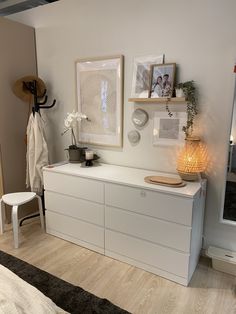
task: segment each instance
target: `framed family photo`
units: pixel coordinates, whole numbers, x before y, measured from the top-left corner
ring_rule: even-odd
[[[131,95],[132,98],[148,98],[149,96],[149,91],[151,72],[151,66],[158,63],[158,64],[163,63],[164,59],[164,55],[152,55],[148,56],[137,57],[134,59],[133,72],[132,88]]]
[[[168,63],[164,64],[158,64],[152,65],[151,70],[151,77],[150,84],[149,97],[153,98],[157,98],[161,97],[170,98],[172,97],[174,87],[175,75],[176,64],[174,63]]]
[[[185,126],[187,120],[187,116],[186,112],[173,112],[172,118],[171,116],[170,118],[166,112],[155,112],[154,115],[153,139],[153,145],[162,145],[166,146],[179,145],[183,145],[184,143],[185,138],[185,134],[182,129],[183,129],[184,124]]]
[[[109,57],[104,57],[84,59],[76,61],[77,95],[78,111],[84,114],[88,117],[88,120],[82,120],[78,126],[78,137],[79,143],[84,143],[93,145],[106,146],[121,147],[123,134],[122,133],[123,128],[122,124],[123,108],[123,56],[111,56]]]

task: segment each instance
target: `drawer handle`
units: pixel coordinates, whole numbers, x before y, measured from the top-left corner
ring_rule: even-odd
[[[140,193],[141,197],[146,197],[146,192],[142,190],[141,191]]]

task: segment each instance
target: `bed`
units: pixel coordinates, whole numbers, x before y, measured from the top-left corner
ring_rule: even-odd
[[[18,313],[35,313],[40,314],[63,313],[70,312],[68,313],[99,314],[128,314],[128,312],[116,306],[106,299],[99,298],[79,287],[71,284],[52,275],[0,250],[0,276],[2,283],[0,280],[0,291],[7,281],[13,291],[20,290],[20,296],[27,296],[21,300],[21,302],[28,304],[25,312],[23,311]],[[36,302],[44,300],[45,304],[40,306],[48,306],[48,312],[42,312],[38,307],[36,312],[29,309],[30,305],[27,303],[31,297]],[[13,296],[9,290],[5,295],[5,302],[3,296],[0,295],[0,303],[7,303],[3,306],[11,305],[6,301]],[[17,312],[1,312],[1,306],[0,309],[0,313],[5,313],[9,314]],[[23,293],[23,290],[28,292]],[[30,293],[32,293],[30,298]]]

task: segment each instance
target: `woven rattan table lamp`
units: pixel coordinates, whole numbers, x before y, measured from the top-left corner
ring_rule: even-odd
[[[207,152],[206,147],[201,141],[199,137],[188,137],[185,141],[185,145],[178,158],[177,165],[177,170],[180,176],[183,180],[189,181],[193,181],[198,180],[200,173],[205,171],[206,170],[207,162]]]

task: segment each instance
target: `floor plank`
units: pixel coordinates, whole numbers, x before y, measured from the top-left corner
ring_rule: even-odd
[[[78,285],[88,291],[100,297],[106,298],[115,304],[135,314],[204,314],[236,314],[236,277],[213,270],[208,259],[202,258],[195,272],[188,288],[124,263],[117,261],[45,233],[40,228],[38,218],[33,221],[27,223],[20,230],[20,245],[19,249],[13,249],[11,225],[8,225],[5,233],[0,236],[0,249],[73,284]]]

